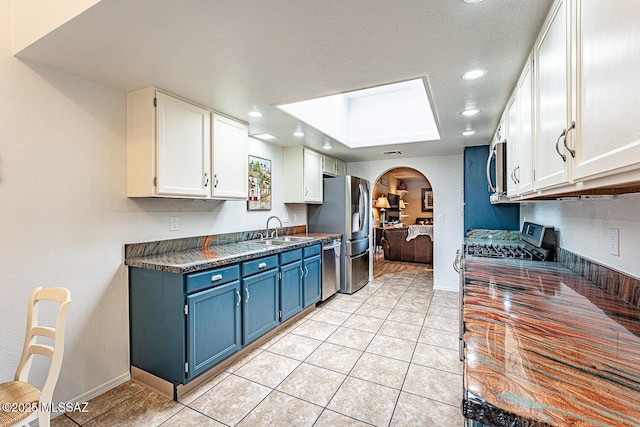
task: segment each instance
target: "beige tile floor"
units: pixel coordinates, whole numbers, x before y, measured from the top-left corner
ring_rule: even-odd
[[[459,407],[462,394],[462,365],[457,355],[458,294],[433,290],[432,272],[413,271],[383,275],[353,295],[337,294],[304,318],[287,327],[272,339],[178,402],[171,401],[131,381],[90,400],[87,413],[68,413],[52,420],[53,427],[77,426],[316,426],[463,426]]]

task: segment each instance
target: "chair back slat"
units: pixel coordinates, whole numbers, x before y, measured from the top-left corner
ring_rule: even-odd
[[[31,329],[31,333],[32,337],[35,336],[41,336],[53,339],[55,339],[56,331],[56,329],[52,327],[40,326],[33,326]]]
[[[31,344],[29,347],[29,353],[32,354],[37,354],[45,356],[51,358],[53,358],[54,354],[54,347],[48,345],[40,344]]]

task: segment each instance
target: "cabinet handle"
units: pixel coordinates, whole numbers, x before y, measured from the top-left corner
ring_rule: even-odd
[[[258,268],[261,269],[266,267],[268,265],[264,262],[260,262],[262,263],[259,263]]]
[[[566,162],[566,155],[562,154],[559,150],[559,143],[560,141],[564,136],[565,140],[565,147],[566,145],[566,136],[567,130],[563,128],[562,132],[558,138],[555,146],[557,153],[560,155],[564,162]]]
[[[236,306],[239,306],[241,302],[241,298],[240,294],[236,289],[236,295],[237,299]]]
[[[304,271],[302,267],[300,267],[300,271],[301,275],[300,277],[301,279],[304,278]]]
[[[245,303],[246,305],[249,301],[250,295],[248,290],[249,289],[245,287]]]
[[[204,176],[205,180],[204,187],[207,187],[209,183],[209,178],[207,173],[205,173]]]
[[[304,277],[307,277],[309,272],[308,273],[308,269],[306,266],[304,267],[305,273]]]
[[[520,183],[519,176],[519,166],[517,166],[514,170],[514,178],[516,181],[516,183]]]
[[[574,159],[575,157],[575,150],[572,149],[567,146],[566,135],[568,135],[571,130],[575,130],[575,121],[572,121],[572,123],[570,127],[567,130],[564,141],[564,145],[567,150],[572,156]]]
[[[514,168],[511,173],[510,175],[512,180],[515,183],[513,184],[517,184],[517,182],[515,176],[516,169]]]
[[[214,184],[214,188],[217,188],[218,184],[218,181],[217,174],[214,174],[214,178],[215,182]]]
[[[211,277],[211,282],[214,282],[222,279],[222,274],[216,274]]]

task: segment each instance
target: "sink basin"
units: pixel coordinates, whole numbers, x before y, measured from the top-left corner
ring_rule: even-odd
[[[253,242],[269,246],[276,246],[289,245],[297,243],[306,241],[313,240],[313,238],[298,236],[282,236],[263,240],[256,240]]]
[[[294,243],[295,242],[281,240],[279,239],[267,239],[265,240],[255,240],[255,243],[261,244],[269,246],[274,246],[289,245]]]
[[[293,242],[291,243],[298,242],[302,242],[310,240],[312,240],[312,238],[299,236],[282,236],[271,240],[289,242]]]

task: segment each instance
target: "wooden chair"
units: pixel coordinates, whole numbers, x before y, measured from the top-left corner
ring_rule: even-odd
[[[10,411],[5,411],[5,404],[0,411],[0,427],[13,426],[26,426],[30,422],[37,419],[40,427],[50,427],[50,406],[52,402],[53,393],[61,367],[64,349],[64,327],[66,315],[70,301],[70,293],[67,289],[58,287],[46,288],[38,287],[32,291],[29,302],[26,335],[22,355],[15,374],[14,381],[0,384],[0,403],[9,403],[13,405]],[[29,373],[34,355],[42,355],[51,359],[47,376],[41,391],[28,382]],[[38,302],[44,300],[60,303],[57,314],[55,328],[38,325]],[[45,337],[54,341],[52,345],[38,343],[38,337]],[[36,409],[31,412],[30,408]]]

